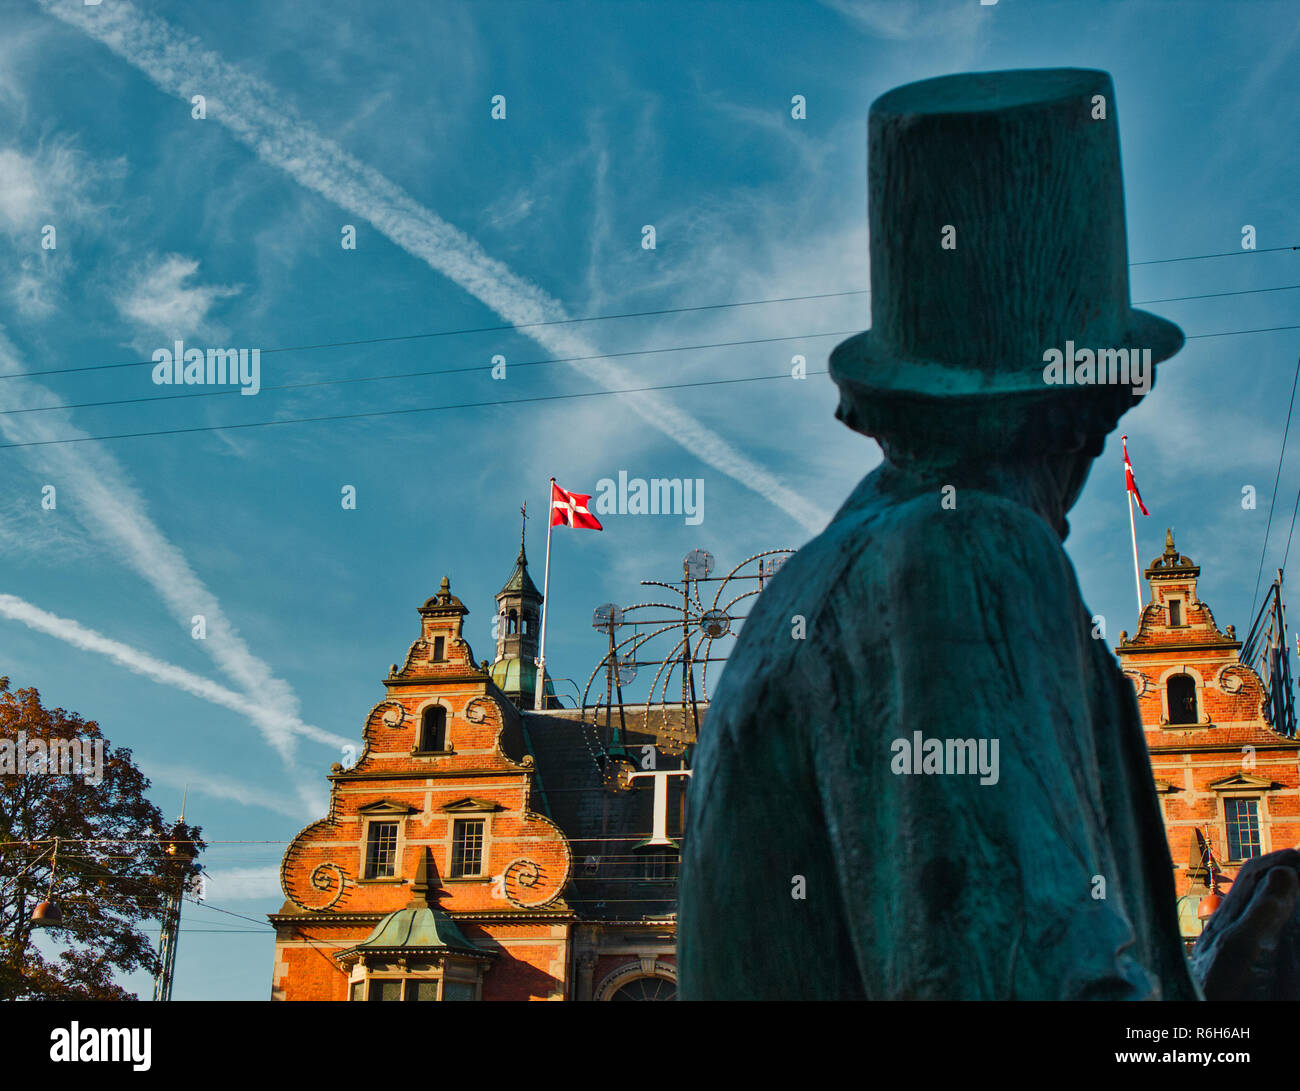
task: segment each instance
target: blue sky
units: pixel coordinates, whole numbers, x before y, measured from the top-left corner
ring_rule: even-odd
[[[0,375],[142,360],[180,337],[191,344],[269,349],[868,288],[864,123],[872,99],[898,84],[954,71],[1061,65],[1106,68],[1115,78],[1132,261],[1236,251],[1249,223],[1261,248],[1298,245],[1295,65],[1300,23],[1291,3],[932,1],[792,3],[141,3],[5,0],[0,74]],[[210,903],[258,919],[282,903],[275,874],[283,842],[323,811],[327,770],[382,692],[379,680],[417,634],[415,609],[446,574],[471,610],[467,631],[478,658],[491,657],[491,597],[512,570],[523,499],[541,515],[548,476],[584,492],[609,475],[703,479],[705,518],[607,516],[605,533],[558,532],[553,563],[548,661],[553,675],[586,678],[602,651],[588,621],[596,603],[641,601],[641,578],[674,579],[689,548],[707,547],[724,567],[760,550],[804,544],[880,457],[877,447],[834,422],[834,385],[816,375],[746,384],[0,450],[0,670],[55,704],[97,719],[114,745],[131,745],[169,815],[189,784],[190,814],[214,843],[207,855]],[[264,355],[262,386],[457,368],[460,374],[0,416],[0,443],[212,426],[781,374],[797,352],[818,372],[841,335],[870,325],[867,296],[837,298]],[[1159,553],[1166,524],[1204,569],[1202,590],[1220,623],[1246,628],[1298,345],[1296,330],[1191,340],[1123,426],[1151,518],[1138,524],[1142,564]],[[1136,619],[1118,431],[1074,512],[1069,546],[1087,601],[1116,637]],[[263,998],[269,994],[272,937],[187,930],[179,950],[177,998]],[[1300,284],[1300,251],[1135,267],[1134,301]],[[0,380],[0,409],[146,397],[175,392],[138,366]],[[1150,304],[1193,335],[1297,324],[1297,291]],[[1284,466],[1266,574],[1278,564],[1300,475],[1296,454]],[[772,338],[761,344],[520,367],[526,361]],[[186,907],[186,930],[245,926],[208,908]],[[528,537],[538,583],[544,544],[540,517]],[[191,616],[208,617],[208,640],[191,639]],[[807,120],[790,118],[794,94],[807,97]],[[492,355],[506,356],[506,379],[489,377]],[[1242,510],[1242,486],[1258,489],[1258,508]],[[41,509],[44,485],[56,485],[58,508]],[[40,248],[45,224],[56,226],[57,250]],[[340,247],[343,225],[356,226],[357,249]],[[207,118],[191,117],[193,94],[206,96]],[[341,507],[343,485],[357,488],[356,510]],[[506,119],[489,117],[496,94],[506,97]]]

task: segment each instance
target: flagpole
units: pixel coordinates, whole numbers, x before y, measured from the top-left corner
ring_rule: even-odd
[[[1143,604],[1136,539],[1132,494],[1128,492],[1128,503],[1130,519],[1134,562],[1139,624],[1140,626],[1143,608]]]
[[[534,710],[544,709],[545,659],[547,609],[549,602],[549,572],[553,523],[555,478],[551,476],[548,488],[548,526],[541,623],[539,657],[536,661],[537,673],[535,684]]]
[[[1126,489],[1130,519],[1138,613],[1138,623],[1140,627],[1143,608],[1143,601],[1136,539],[1135,522],[1133,507],[1133,493],[1128,484],[1130,472],[1126,441],[1128,437],[1122,436],[1124,454]]]

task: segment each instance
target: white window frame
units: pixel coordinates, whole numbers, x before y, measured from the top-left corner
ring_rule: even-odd
[[[1269,832],[1269,819],[1267,805],[1267,792],[1256,790],[1220,792],[1218,809],[1222,834],[1222,851],[1225,864],[1232,865],[1242,864],[1246,861],[1230,857],[1229,850],[1230,846],[1226,804],[1229,799],[1242,799],[1256,802],[1259,828],[1260,855],[1264,855],[1271,851]]]
[[[448,860],[447,879],[453,881],[482,881],[490,878],[489,860],[491,819],[491,811],[470,811],[468,812],[451,812],[449,816],[451,820],[448,832]],[[479,821],[483,823],[480,857],[480,870],[472,874],[455,874],[454,859],[456,843],[456,823],[465,821]]]
[[[402,864],[405,848],[405,830],[407,814],[376,814],[365,816],[360,845],[360,859],[357,873],[361,882],[380,883],[399,883],[404,881],[402,875]],[[373,877],[368,876],[368,850],[372,825],[379,823],[395,823],[397,827],[397,838],[395,850],[394,871],[393,876]]]

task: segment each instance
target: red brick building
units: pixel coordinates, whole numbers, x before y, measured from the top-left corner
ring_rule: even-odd
[[[364,717],[362,754],[352,767],[333,766],[329,814],[297,834],[281,861],[284,907],[270,918],[277,931],[272,996],[284,1000],[377,1000],[668,999],[675,995],[675,842],[654,842],[653,788],[629,782],[630,762],[611,762],[580,711],[557,707],[532,713],[539,602],[522,546],[514,573],[498,596],[498,661],[477,663],[461,629],[468,610],[443,578],[440,590],[420,607],[420,635],[383,680],[387,695]],[[660,741],[652,722],[664,715],[630,708],[627,743],[652,748]],[[680,831],[682,786],[677,785],[669,809],[670,828]]]
[[[1198,591],[1199,567],[1175,549],[1172,533],[1167,533],[1165,550],[1145,572],[1150,595],[1133,638],[1123,631],[1116,652],[1136,691],[1175,871],[1182,935],[1190,940],[1202,931],[1198,911],[1214,885],[1224,894],[1244,860],[1281,848],[1300,847],[1300,743],[1272,730],[1264,715],[1265,689],[1257,673],[1240,660],[1241,644],[1232,625],[1221,631]]]

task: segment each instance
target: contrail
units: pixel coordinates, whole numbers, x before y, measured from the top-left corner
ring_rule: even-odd
[[[0,593],[0,616],[23,623],[32,629],[57,638],[83,650],[92,652],[110,659],[131,671],[238,713],[255,722],[282,755],[291,753],[290,739],[294,735],[299,735],[334,748],[341,748],[352,741],[299,721],[287,720],[276,712],[217,683],[83,626],[74,620],[57,616],[13,595]]]
[[[217,598],[205,587],[185,558],[147,514],[147,504],[115,457],[97,445],[76,444],[28,448],[30,462],[42,479],[55,486],[57,507],[50,517],[72,508],[78,521],[113,547],[116,556],[156,589],[186,634],[196,613],[205,617],[208,638],[201,642],[204,650],[247,695],[247,706],[238,710],[250,716],[291,773],[299,777],[297,789],[304,800],[316,797],[315,785],[298,771],[294,758],[296,735],[309,735],[334,746],[346,741],[302,723],[297,695],[249,650],[222,610]],[[35,414],[0,415],[0,433],[13,441],[47,438],[72,430],[70,413],[51,413],[60,421],[30,420]],[[18,405],[47,403],[53,392],[31,381],[6,388],[6,397]],[[0,373],[22,370],[11,344],[0,334]],[[69,627],[77,622],[53,618]]]
[[[300,820],[305,816],[313,819],[324,813],[327,803],[306,810],[292,806],[284,795],[268,793],[244,783],[217,776],[208,771],[159,763],[147,758],[140,758],[139,765],[151,780],[169,784],[179,789],[184,788],[215,798],[229,800],[247,806],[258,806]]]
[[[189,101],[195,93],[205,95],[207,116],[225,126],[261,160],[284,171],[297,182],[367,222],[401,248],[446,277],[510,323],[518,325],[569,318],[560,302],[486,253],[476,241],[414,200],[407,192],[321,135],[266,83],[230,64],[162,20],[142,14],[127,2],[87,6],[80,0],[37,0],[46,11],[106,45],[164,91]],[[711,466],[774,503],[811,532],[823,529],[828,515],[689,414],[655,393],[625,395],[628,404],[647,422]],[[559,357],[593,355],[600,350],[580,333],[565,327],[543,327],[521,331]],[[569,365],[609,388],[631,385],[635,379],[623,367],[609,361],[582,361]]]

